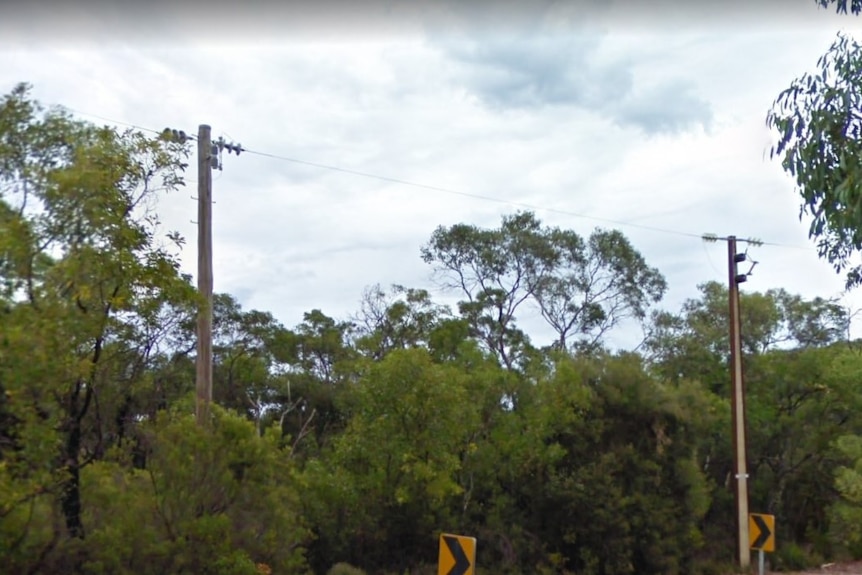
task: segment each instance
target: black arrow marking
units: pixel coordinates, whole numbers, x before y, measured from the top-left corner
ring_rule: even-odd
[[[461,546],[460,541],[455,537],[443,535],[443,538],[452,556],[455,560],[455,564],[450,570],[447,575],[465,575],[471,567],[470,562]]]
[[[752,548],[757,550],[762,549],[769,540],[772,534],[763,517],[759,515],[753,515],[752,517],[760,532],[759,535],[752,545]]]

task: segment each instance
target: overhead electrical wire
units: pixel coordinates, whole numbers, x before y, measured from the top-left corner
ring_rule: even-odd
[[[332,165],[309,161],[278,154],[240,147],[240,151],[245,153],[311,167],[412,187],[507,205],[537,211],[541,211],[639,229],[660,233],[709,241],[722,240],[726,238],[710,234],[688,232],[655,226],[585,214],[559,208],[543,206],[441,187]],[[157,130],[77,110],[64,106],[58,106],[69,112],[156,134],[162,134],[163,130]],[[769,246],[789,248],[811,251],[816,248],[745,238],[736,238],[740,242],[754,244],[760,246]],[[190,134],[186,137],[190,140],[197,140],[194,135]]]
[[[694,233],[625,221],[573,212],[568,210],[497,198],[474,193],[455,190],[356,170],[314,162],[271,153],[242,148],[243,152],[251,154],[327,170],[363,177],[455,195],[519,207],[531,210],[542,211],[586,219],[662,233],[700,239],[725,239],[720,237]],[[809,250],[813,248],[737,237],[737,241],[763,245]]]
[[[156,130],[117,120],[98,115],[77,110],[61,105],[56,106],[56,107],[65,111],[73,113],[78,115],[92,117],[100,120],[135,129],[156,134],[161,134],[161,130]]]

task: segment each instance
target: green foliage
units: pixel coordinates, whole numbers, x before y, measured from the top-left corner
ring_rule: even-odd
[[[828,8],[831,4],[835,5],[837,13],[842,14],[847,14],[848,10],[848,0],[814,0],[818,5],[824,8]],[[855,15],[862,13],[862,0],[851,0],[849,4],[850,12]]]
[[[58,110],[46,111],[29,98],[27,85],[20,85],[0,103],[0,276],[5,317],[0,326],[0,391],[5,397],[6,439],[2,455],[24,493],[51,493],[61,512],[67,536],[81,540],[86,535],[81,516],[80,470],[128,432],[129,412],[153,350],[168,339],[172,323],[164,319],[194,305],[193,292],[185,279],[180,277],[175,255],[156,239],[158,220],[150,210],[157,194],[182,186],[184,149],[131,131],[123,132],[79,122]],[[29,495],[17,500],[25,506],[32,499]],[[53,531],[52,546],[63,538]]]
[[[847,435],[839,437],[836,441],[836,447],[841,455],[844,464],[837,467],[835,471],[835,486],[840,495],[840,499],[835,502],[830,511],[832,521],[831,534],[836,543],[848,551],[856,559],[862,557],[862,436],[856,435]]]
[[[255,572],[252,557],[291,571],[303,566],[304,523],[295,513],[299,498],[288,480],[293,472],[280,446],[281,434],[260,439],[251,424],[234,416],[221,415],[213,438],[186,418],[167,419],[146,431],[141,425],[171,402],[179,409],[187,380],[182,377],[189,322],[197,300],[187,278],[179,276],[176,256],[157,235],[156,194],[181,187],[186,149],[178,144],[80,122],[57,110],[43,111],[22,84],[0,102],[0,301],[4,316],[0,329],[0,534],[4,564],[16,572],[140,572],[146,564],[155,572]],[[262,322],[252,320],[248,332]]]
[[[304,321],[294,330],[283,335],[281,343],[284,355],[284,362],[295,366],[303,372],[326,384],[333,384],[338,381],[339,375],[337,367],[340,362],[346,362],[354,357],[354,350],[348,347],[347,341],[353,327],[349,322],[340,322],[316,309],[304,314]]]
[[[820,255],[828,260],[838,272],[847,271],[847,285],[852,286],[862,282],[862,266],[851,266],[851,256],[862,248],[862,228],[858,223],[862,214],[862,180],[860,170],[862,163],[862,119],[858,112],[862,103],[862,56],[859,43],[851,36],[841,33],[829,49],[817,62],[818,71],[801,76],[779,95],[767,117],[767,123],[777,134],[779,139],[770,154],[780,158],[784,169],[794,177],[802,202],[800,216],[811,216],[809,236],[816,239]]]
[[[47,488],[32,479],[28,480],[9,470],[7,463],[3,460],[0,464],[0,526],[0,557],[3,561],[4,569],[11,573],[27,572],[34,563],[33,558],[50,551],[56,542],[53,522],[56,518],[54,511],[53,498]]]
[[[459,303],[459,310],[488,350],[507,368],[522,366],[531,349],[529,338],[517,325],[515,312],[530,300],[538,305],[542,316],[558,335],[556,347],[564,351],[577,344],[589,349],[597,346],[605,332],[627,317],[643,318],[649,305],[660,300],[666,289],[666,282],[658,270],[648,267],[644,259],[619,231],[596,230],[586,242],[573,231],[543,226],[533,213],[526,212],[503,217],[500,228],[488,230],[465,224],[437,228],[421,253],[424,261],[433,265],[442,278],[444,286],[459,292],[467,299]]]
[[[823,513],[832,496],[832,479],[829,471],[836,463],[837,455],[830,446],[835,438],[854,429],[854,416],[861,407],[859,378],[862,360],[857,351],[849,351],[845,348],[830,348],[772,352],[753,361],[749,371],[747,405],[750,434],[749,441],[751,468],[755,480],[752,486],[752,497],[761,507],[781,515],[783,520],[781,526],[794,537],[802,537],[810,526],[822,531],[827,521]]]
[[[293,351],[286,343],[293,335],[268,313],[255,310],[246,311],[230,294],[215,294],[213,304],[213,399],[222,406],[242,411],[256,422],[260,433],[269,422],[281,420],[279,416],[295,407],[289,390],[280,374],[285,368],[287,362],[294,361]]]
[[[352,563],[392,561],[396,565],[430,555],[433,533],[447,502],[463,491],[455,478],[464,453],[468,450],[467,431],[474,426],[475,404],[470,401],[465,375],[453,367],[433,363],[426,350],[395,350],[380,362],[369,365],[345,401],[351,417],[348,426],[321,460],[307,466],[305,483],[310,491],[311,514],[320,529],[319,546],[330,551],[319,551],[323,557],[341,557]]]
[[[158,235],[154,193],[182,186],[183,145],[78,122],[62,112],[41,110],[22,85],[1,101],[0,115],[0,562],[11,573],[433,573],[441,531],[477,536],[480,572],[607,575],[717,573],[732,560],[734,522],[727,361],[727,289],[710,282],[677,313],[653,313],[644,354],[602,349],[602,336],[625,318],[643,320],[666,286],[620,232],[598,230],[586,238],[541,224],[531,213],[506,216],[497,230],[462,224],[436,230],[422,254],[464,297],[455,314],[420,288],[369,288],[357,315],[345,322],[314,309],[289,330],[267,312],[245,309],[228,293],[214,298],[214,416],[211,427],[195,426],[193,397],[196,296]],[[752,507],[778,516],[777,566],[788,568],[840,553],[862,554],[862,418],[862,356],[856,343],[845,342],[848,314],[834,301],[803,298],[780,289],[741,295]],[[517,315],[532,303],[559,336],[554,346],[536,350]]]
[[[590,572],[592,563],[598,573],[677,573],[686,571],[686,555],[700,545],[697,525],[709,507],[709,494],[706,482],[695,461],[698,431],[706,428],[709,422],[709,400],[695,388],[667,388],[650,380],[634,355],[602,360],[601,371],[595,372],[596,366],[587,366],[586,375],[595,396],[581,423],[560,438],[568,453],[552,476],[551,486],[542,498],[549,497],[547,513],[559,517],[556,523],[548,520],[547,525],[566,530],[554,539],[568,543],[561,549],[574,563],[575,571]],[[582,517],[583,521],[573,523],[564,521],[565,515]],[[692,413],[700,413],[698,420],[691,417]]]
[[[807,569],[822,564],[822,558],[812,554],[799,545],[794,542],[787,542],[777,547],[775,553],[770,556],[770,561],[773,567],[779,571],[797,571]]]
[[[661,375],[673,381],[684,379],[698,380],[720,394],[727,395],[729,387],[727,364],[729,357],[729,297],[727,287],[717,282],[709,282],[697,286],[702,296],[684,301],[679,315],[661,311],[653,315],[645,347],[653,364],[658,368]],[[745,361],[773,349],[792,347],[803,348],[826,346],[845,339],[849,322],[848,312],[836,302],[817,297],[807,301],[782,289],[772,289],[765,292],[741,292],[740,297],[741,338]]]
[[[258,435],[253,423],[214,406],[212,429],[197,427],[191,414],[163,413],[157,422],[143,430],[148,453],[146,470],[129,469],[122,457],[96,463],[86,469],[82,478],[87,512],[84,517],[90,530],[86,542],[86,571],[96,573],[257,573],[256,564],[265,563],[277,572],[299,572],[304,564],[302,547],[308,536],[299,511],[299,498],[290,464],[278,445],[279,434]]]
[[[829,443],[859,425],[859,371],[862,361],[856,349],[838,345],[846,332],[847,314],[838,304],[818,298],[806,300],[780,289],[759,293],[741,293],[741,309],[748,432],[749,489],[752,508],[778,515],[779,537],[786,542],[812,542],[814,533],[825,533],[830,522],[825,510],[834,499],[833,471],[838,459]],[[729,407],[725,398],[729,397],[727,289],[715,282],[701,286],[702,297],[685,302],[680,315],[657,314],[646,347],[652,360],[651,369],[666,380],[680,382],[693,381],[718,394],[715,405],[720,415],[698,438],[698,460],[712,484],[708,521],[704,526],[705,538],[713,540],[733,528],[733,494],[727,478],[732,474]]]

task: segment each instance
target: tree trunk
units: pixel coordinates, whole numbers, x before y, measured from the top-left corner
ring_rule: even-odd
[[[85,384],[82,380],[78,380],[69,400],[66,433],[66,441],[63,454],[63,462],[67,475],[63,483],[61,505],[69,538],[83,539],[85,535],[81,515],[80,470],[81,464],[82,420],[89,408],[93,394],[92,380]],[[98,360],[101,349],[101,340],[97,340],[93,364]],[[83,402],[79,403],[81,388],[85,388]]]
[[[63,483],[63,487],[61,503],[68,534],[71,538],[84,539],[84,530],[81,518],[80,469],[80,458],[81,436],[80,422],[74,416],[71,420],[71,429],[69,429],[65,448],[65,464],[67,476]]]

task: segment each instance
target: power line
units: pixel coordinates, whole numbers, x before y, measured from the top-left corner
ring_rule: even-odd
[[[94,114],[84,112],[60,105],[58,107],[65,111],[80,115],[95,118],[104,121],[128,127],[139,130],[156,134],[161,134],[161,131],[148,128],[125,122],[120,121]]]
[[[313,162],[285,156],[242,148],[243,152],[313,167],[415,187],[466,197],[499,203],[527,209],[550,212],[568,216],[599,221],[616,225],[625,226],[674,235],[697,238],[702,240],[727,239],[709,234],[700,234],[634,223],[634,222],[588,215],[567,210],[514,201],[413,182],[406,180],[364,172],[346,168]],[[811,250],[815,248],[738,237],[737,241],[760,246],[768,246],[785,247],[804,250]]]
[[[589,215],[559,208],[548,207],[446,188],[332,165],[309,161],[278,154],[249,149],[236,144],[235,152],[241,152],[326,170],[412,187],[523,208],[530,210],[541,211],[639,229],[653,232],[711,241],[727,239],[713,234],[695,233],[603,217]],[[94,114],[87,113],[65,107],[68,111],[159,135],[164,131],[144,127]],[[815,248],[802,246],[742,238],[736,240],[754,245],[781,247],[805,250],[811,250]],[[188,135],[188,140],[195,140],[194,136]]]
[[[697,238],[702,238],[701,234],[668,229],[584,214],[557,208],[545,207],[527,203],[514,201],[473,193],[455,190],[366,172],[303,160],[275,154],[242,148],[247,153],[338,172],[409,186],[455,195],[519,207],[527,209],[545,211],[575,217],[594,220],[612,224],[633,227],[651,231],[683,236]]]

